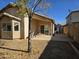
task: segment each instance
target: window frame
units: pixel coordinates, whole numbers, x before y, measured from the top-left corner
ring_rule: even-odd
[[[14,22],[14,31],[20,31],[20,24],[18,22]],[[16,26],[18,27],[15,27]],[[16,28],[17,28],[17,29],[16,30]]]
[[[10,23],[2,23],[2,31],[7,32],[11,32],[12,30],[12,24]],[[10,26],[10,30],[8,30],[8,26]]]

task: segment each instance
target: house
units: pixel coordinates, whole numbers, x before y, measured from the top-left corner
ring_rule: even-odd
[[[19,38],[22,39],[26,39],[28,37],[29,23],[29,18],[27,13],[26,13],[22,16],[23,15],[18,15],[18,7],[13,5],[11,2],[10,4],[9,4],[4,8],[0,11],[0,38],[3,39],[15,39]],[[51,19],[45,16],[44,16],[37,14],[34,13],[32,18],[31,27],[31,32],[32,36],[36,35],[40,33],[41,34],[51,35],[54,34],[54,21]]]
[[[66,24],[67,25],[63,25],[63,33],[68,36],[68,25]]]
[[[66,17],[68,26],[68,32],[69,36],[79,43],[79,10],[75,11],[73,11]]]
[[[58,33],[62,33],[63,31],[63,26],[61,24],[57,24],[56,27],[56,32]]]

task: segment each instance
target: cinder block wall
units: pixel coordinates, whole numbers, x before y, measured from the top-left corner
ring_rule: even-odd
[[[74,28],[74,38],[73,39],[77,42],[79,43],[79,23],[75,23],[74,26],[73,30]]]
[[[72,39],[79,43],[79,23],[73,23],[71,27],[70,28],[69,34]]]

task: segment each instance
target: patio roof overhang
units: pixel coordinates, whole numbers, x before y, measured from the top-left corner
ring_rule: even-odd
[[[51,22],[53,23],[55,22],[51,19],[45,16],[42,16],[34,13],[32,19],[35,19],[41,21]]]

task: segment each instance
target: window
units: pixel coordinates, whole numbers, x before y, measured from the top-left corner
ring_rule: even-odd
[[[49,33],[48,26],[49,25],[45,25],[44,31],[46,35],[47,34]]]
[[[45,25],[44,31],[47,32],[48,32],[48,25]]]
[[[3,31],[6,31],[7,30],[5,22],[2,27],[3,27]]]
[[[14,23],[14,29],[15,31],[19,31],[19,23]]]
[[[7,31],[11,31],[11,25],[7,25]]]
[[[3,31],[11,31],[11,24],[9,23],[3,23],[2,28],[3,26]]]

